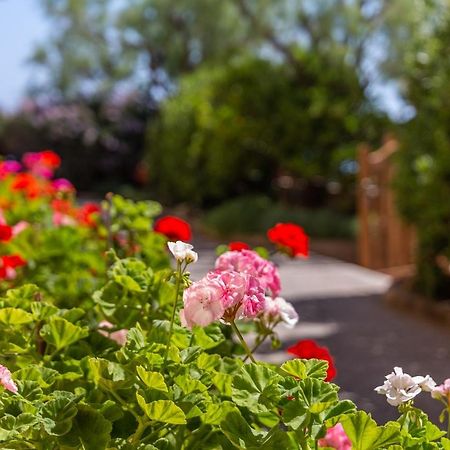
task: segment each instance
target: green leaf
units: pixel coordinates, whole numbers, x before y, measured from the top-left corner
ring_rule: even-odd
[[[201,419],[203,423],[211,425],[219,425],[225,418],[228,413],[237,410],[236,406],[232,402],[226,401],[219,403],[211,403],[207,405],[205,413],[201,414]]]
[[[91,370],[93,380],[95,384],[111,390],[124,389],[128,388],[135,383],[135,378],[128,376],[126,376],[124,368],[118,363],[99,358],[89,358],[89,366]]]
[[[206,327],[194,327],[193,331],[194,339],[194,345],[197,345],[206,350],[210,349],[215,347],[225,340],[225,338],[223,334],[219,324],[214,323]]]
[[[52,317],[47,324],[42,327],[40,334],[46,342],[55,346],[56,350],[60,350],[88,336],[89,332],[87,328],[83,328],[73,324],[63,318],[57,317]]]
[[[235,410],[228,413],[222,421],[220,427],[222,431],[227,437],[237,448],[242,449],[250,448],[252,447],[259,448],[260,441],[254,433],[252,429],[239,411]]]
[[[50,304],[42,302],[35,302],[31,303],[31,310],[36,319],[41,320],[46,320],[58,312],[58,308]]]
[[[72,428],[72,419],[77,413],[77,409],[74,403],[72,396],[64,395],[61,393],[60,395],[46,403],[42,410],[42,416],[44,420],[44,428],[48,434],[59,436],[66,434]]]
[[[229,374],[218,372],[214,372],[211,378],[214,384],[221,394],[231,398],[232,395],[232,388],[233,376]]]
[[[154,389],[159,391],[168,392],[168,389],[163,377],[160,373],[148,371],[146,371],[144,367],[138,365],[137,370],[139,376],[147,387]]]
[[[0,417],[0,441],[5,441],[19,435],[18,431],[15,429],[16,421],[15,417],[11,415],[7,414],[6,414],[2,416],[4,417]]]
[[[201,381],[194,379],[184,375],[180,375],[174,379],[175,383],[180,387],[185,395],[189,394],[193,392],[206,392],[207,388]]]
[[[159,400],[148,403],[146,403],[144,398],[140,394],[136,393],[137,402],[149,419],[169,424],[186,424],[186,418],[184,413],[173,401],[169,400]]]
[[[281,366],[281,370],[292,376],[299,379],[303,379],[309,377],[324,380],[327,375],[328,363],[325,361],[317,359],[294,359],[286,362]]]
[[[21,325],[35,321],[34,320],[33,315],[28,312],[21,309],[9,307],[0,309],[0,324],[8,326],[15,325]]]
[[[348,400],[343,400],[345,401],[341,401],[328,411],[327,415],[326,415],[324,420],[329,421],[327,425],[332,426],[338,421],[337,419],[342,415],[346,414],[350,414],[356,412],[356,406],[352,401]]]
[[[14,379],[20,380],[37,381],[40,387],[47,388],[51,386],[56,380],[59,375],[58,371],[48,368],[39,366],[32,365],[14,372]]]
[[[201,369],[208,371],[209,371],[215,368],[218,364],[220,360],[220,356],[216,354],[211,354],[203,353],[198,357],[197,362],[197,366]]]
[[[372,419],[370,415],[362,411],[360,411],[354,414],[343,416],[340,421],[347,435],[351,441],[353,450],[374,450],[384,448],[390,445],[396,444],[401,441],[400,430],[399,424],[391,422],[382,427],[377,426],[376,422]]]
[[[39,289],[36,285],[30,284],[26,284],[18,288],[8,290],[5,295],[6,299],[6,303],[11,306],[20,306],[24,307],[30,302],[35,301],[39,293]]]
[[[280,391],[278,387],[278,381],[282,379],[276,372],[266,367],[254,364],[247,364],[234,378],[232,386],[232,397],[236,404],[249,408],[253,412],[262,412],[272,408],[277,404],[280,397]]]
[[[310,420],[310,414],[308,411],[307,405],[297,400],[290,400],[283,410],[282,419],[285,424],[289,426],[295,430],[301,427],[302,428],[309,424]]]
[[[298,397],[300,401],[307,405],[309,411],[314,414],[319,413],[329,408],[338,402],[337,387],[334,385],[315,378],[307,378],[300,381],[299,384]]]
[[[76,448],[78,448],[80,444],[84,450],[105,450],[110,440],[110,435],[112,428],[112,424],[104,418],[102,414],[90,406],[86,405],[78,405],[76,417],[74,417],[72,427],[69,433],[65,434],[59,441],[64,445]]]

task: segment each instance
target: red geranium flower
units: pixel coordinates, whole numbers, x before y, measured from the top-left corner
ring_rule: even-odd
[[[234,241],[229,243],[229,249],[230,251],[234,251],[249,250],[250,248],[250,247],[247,243],[239,241]]]
[[[20,255],[14,254],[12,255],[4,255],[0,257],[0,279],[8,279],[10,280],[16,278],[16,273],[15,268],[26,265],[26,262]]]
[[[55,169],[59,167],[61,163],[61,159],[58,154],[51,150],[45,150],[41,152],[40,153],[40,160],[39,162],[43,165],[47,167]]]
[[[13,233],[13,231],[12,227],[9,226],[4,224],[0,224],[0,241],[4,242],[8,242],[12,237]]]
[[[291,257],[301,256],[308,257],[308,237],[301,227],[292,223],[279,223],[267,231],[268,239]]]
[[[318,345],[315,341],[311,340],[301,340],[294,345],[288,348],[287,352],[294,355],[299,358],[306,359],[319,359],[324,360],[328,362],[328,367],[326,381],[331,381],[337,375],[337,371],[335,366],[334,361],[327,347],[322,347]]]
[[[157,220],[154,225],[154,231],[164,235],[170,240],[174,241],[178,241],[178,240],[186,242],[190,241],[192,238],[192,234],[190,225],[185,221],[181,219],[174,216],[166,216]]]
[[[100,206],[96,203],[92,202],[87,202],[78,209],[77,215],[78,221],[82,224],[87,226],[94,227],[97,223],[96,218],[97,214],[99,214],[101,210]]]
[[[12,190],[16,191],[20,191],[24,193],[27,198],[32,199],[40,196],[40,195],[48,193],[46,190],[46,186],[40,184],[39,180],[33,175],[29,173],[18,173],[15,177],[11,185]]]
[[[26,262],[20,255],[14,254],[10,255],[5,255],[1,257],[1,258],[3,265],[9,267],[14,268],[26,265]]]

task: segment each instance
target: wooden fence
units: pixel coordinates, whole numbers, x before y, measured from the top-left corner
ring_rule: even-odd
[[[358,183],[358,211],[359,221],[358,254],[359,264],[372,269],[382,269],[392,273],[410,271],[414,260],[415,234],[413,228],[401,220],[396,209],[394,192],[391,185],[395,172],[391,156],[398,150],[398,142],[390,137],[381,148],[372,152],[366,145],[361,145],[358,149],[359,172]]]

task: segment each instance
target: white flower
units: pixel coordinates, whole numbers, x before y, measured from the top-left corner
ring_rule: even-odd
[[[264,315],[268,318],[274,320],[280,319],[287,328],[293,328],[299,320],[298,315],[291,303],[287,302],[283,297],[277,297],[273,298],[266,295],[265,300]]]
[[[182,241],[178,241],[174,242],[167,242],[170,251],[173,255],[177,261],[186,261],[189,263],[196,262],[198,258],[198,254],[192,250],[193,246]]]
[[[414,379],[423,391],[428,392],[432,392],[433,390],[436,386],[436,382],[428,375],[424,377],[420,376],[414,377]]]
[[[393,372],[386,376],[386,380],[382,386],[375,388],[375,391],[380,394],[385,395],[389,404],[393,406],[398,406],[402,403],[412,400],[416,396],[423,390],[430,392],[435,385],[435,383],[428,374],[426,377],[420,376],[412,377],[409,375],[404,373],[401,367],[395,367]]]

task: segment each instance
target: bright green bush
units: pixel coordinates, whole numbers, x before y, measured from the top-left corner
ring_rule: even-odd
[[[286,66],[255,58],[243,59],[218,67],[206,67],[183,79],[178,91],[161,106],[160,119],[149,130],[149,157],[153,187],[166,199],[173,201],[187,201],[202,204],[224,200],[240,194],[253,192],[272,193],[271,181],[280,170],[288,171],[307,179],[315,175],[330,176],[339,175],[339,166],[343,159],[354,157],[354,147],[360,139],[371,139],[378,120],[368,107],[355,71],[338,60],[322,59],[310,54],[301,54],[298,61],[303,67],[302,76],[298,77]]]

